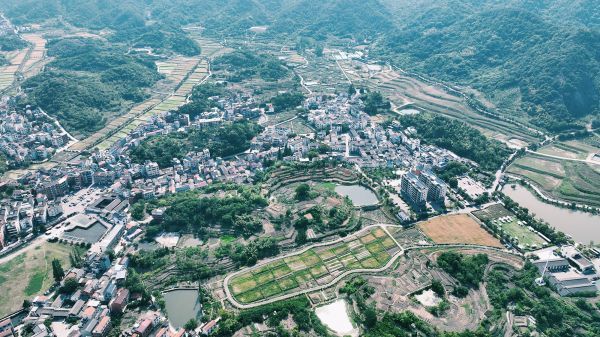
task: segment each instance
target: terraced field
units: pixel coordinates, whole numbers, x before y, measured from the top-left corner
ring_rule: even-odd
[[[72,150],[79,151],[96,146],[101,150],[107,149],[141,125],[150,121],[152,116],[176,109],[186,103],[187,97],[192,91],[193,87],[203,82],[209,74],[209,66],[208,59],[230,50],[213,41],[194,35],[195,40],[200,44],[202,51],[201,57],[176,57],[169,60],[157,62],[158,71],[165,76],[165,80],[159,85],[153,98],[134,107],[127,113],[115,119],[101,130],[75,145]]]
[[[551,158],[529,153],[524,157],[517,160],[508,168],[507,172],[527,179],[536,185],[549,195],[558,199],[568,202],[572,202],[596,206],[600,206],[600,165],[588,164],[588,163]]]
[[[270,299],[279,296],[328,284],[345,272],[360,269],[377,269],[385,266],[396,253],[400,251],[400,248],[382,227],[374,227],[354,234],[341,241],[326,245],[311,248],[297,254],[277,259],[265,264],[254,267],[234,276],[226,286],[230,289],[232,296],[241,303],[248,304]]]
[[[536,137],[526,128],[501,120],[488,117],[480,114],[470,108],[463,98],[449,93],[438,87],[404,75],[387,67],[378,72],[366,64],[354,61],[345,61],[340,64],[352,81],[360,86],[366,86],[373,90],[379,91],[386,95],[399,110],[405,107],[416,107],[422,110],[443,115],[447,117],[459,119],[475,127],[488,136],[500,140],[516,147],[536,141]]]
[[[11,64],[1,67],[0,68],[0,93],[12,86],[17,78],[17,74],[20,73],[26,78],[31,77],[41,70],[46,52],[46,40],[39,34],[26,34],[21,37],[32,45],[31,46],[22,50],[6,53],[5,55]]]

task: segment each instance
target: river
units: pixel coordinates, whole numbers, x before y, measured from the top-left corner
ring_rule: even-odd
[[[536,197],[534,193],[522,186],[517,184],[514,189],[509,184],[503,187],[502,192],[523,207],[528,208],[531,212],[535,213],[536,217],[545,221],[558,230],[572,237],[577,242],[588,244],[592,241],[596,243],[600,242],[600,215],[594,215],[586,212],[567,209],[543,202]]]

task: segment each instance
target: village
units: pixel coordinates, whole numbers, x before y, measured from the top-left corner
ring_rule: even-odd
[[[128,155],[131,150],[150,137],[241,120],[253,120],[271,113],[272,107],[258,108],[253,100],[210,97],[220,106],[193,118],[172,112],[154,116],[149,123],[140,126],[107,150],[95,150],[87,157],[81,155],[50,169],[29,173],[14,181],[2,181],[2,188],[13,192],[5,195],[0,205],[0,241],[3,257],[28,245],[40,244],[44,240],[80,246],[89,252],[76,257],[76,267],[66,270],[57,287],[43,295],[33,296],[15,316],[24,316],[17,326],[12,326],[10,317],[1,323],[0,330],[10,332],[25,329],[32,329],[32,336],[105,336],[110,329],[112,319],[141,299],[139,293],[131,293],[126,286],[128,265],[127,254],[135,251],[144,231],[145,221],[162,219],[165,209],[153,210],[151,219],[134,222],[129,211],[129,206],[139,200],[153,200],[169,195],[202,188],[217,183],[251,184],[260,172],[267,170],[265,163],[275,160],[303,163],[326,161],[342,163],[358,171],[371,168],[388,168],[396,171],[396,178],[384,181],[394,196],[393,201],[397,207],[397,222],[411,222],[421,213],[440,214],[475,206],[433,173],[451,162],[474,163],[435,146],[421,144],[413,128],[405,128],[396,122],[384,128],[365,112],[360,93],[324,97],[317,94],[307,98],[299,108],[306,112],[305,121],[315,131],[307,134],[296,134],[288,127],[280,125],[267,126],[252,140],[250,149],[228,158],[213,157],[208,149],[189,152],[184,158],[172,160],[172,166],[161,168],[156,162],[132,163]],[[541,275],[548,274],[561,295],[582,292],[596,291],[594,277],[596,270],[592,262],[573,247],[563,247],[560,255],[555,254],[546,237],[534,253]],[[187,333],[208,336],[218,324],[218,318],[206,322],[187,332],[181,327],[170,327],[164,312],[153,310],[136,313],[137,319],[125,333],[129,336],[183,336]],[[20,123],[25,128],[37,126],[26,123],[26,118],[35,112],[29,110],[23,115],[11,113],[9,119],[3,119],[2,130],[20,130],[13,125]],[[4,152],[23,147],[30,142],[3,132]],[[39,127],[49,133],[49,140],[61,137],[53,146],[60,148],[67,139],[47,123]],[[17,133],[35,137],[35,132],[22,130]],[[507,244],[503,249],[518,252],[519,248]],[[483,184],[473,181],[483,193],[488,193]],[[68,288],[79,289],[71,294]]]

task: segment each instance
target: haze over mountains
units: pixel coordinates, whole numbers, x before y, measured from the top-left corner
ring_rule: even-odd
[[[193,54],[198,50],[180,29],[182,25],[199,23],[206,27],[209,34],[220,36],[248,34],[248,27],[263,25],[270,27],[264,35],[292,42],[303,36],[324,44],[328,38],[355,38],[372,44],[372,55],[406,69],[453,83],[479,89],[499,110],[552,132],[580,129],[591,119],[597,119],[600,111],[600,6],[593,0],[565,1],[532,1],[466,0],[444,1],[422,0],[414,1],[378,0],[252,0],[202,1],[166,0],[144,1],[51,0],[43,1],[1,0],[1,4],[9,18],[18,24],[59,17],[68,24],[97,29],[107,28],[115,32],[112,39],[116,41],[129,41],[138,46],[160,44],[182,54]]]

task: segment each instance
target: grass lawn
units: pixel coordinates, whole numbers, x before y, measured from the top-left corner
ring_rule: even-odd
[[[74,247],[58,244],[44,243],[43,245],[22,253],[6,263],[0,266],[0,286],[2,290],[0,293],[0,316],[6,315],[20,308],[24,300],[35,296],[42,293],[50,287],[54,281],[52,274],[51,261],[56,258],[60,260],[65,271],[70,267],[69,254]]]
[[[230,243],[236,240],[236,237],[229,235],[223,235],[225,236],[221,236],[220,239],[221,243],[225,244]]]
[[[519,240],[519,245],[520,245],[525,247],[535,245],[538,247],[542,247],[546,243],[540,236],[535,233],[531,231],[526,227],[518,224],[516,219],[506,224],[502,224],[501,227],[508,235]]]

